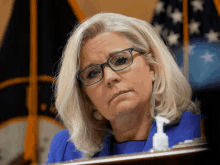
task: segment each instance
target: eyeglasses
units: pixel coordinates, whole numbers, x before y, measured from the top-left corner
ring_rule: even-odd
[[[114,54],[104,63],[99,65],[99,64],[94,65],[84,69],[85,70],[80,71],[76,76],[77,79],[81,81],[84,85],[89,86],[98,83],[104,76],[104,71],[103,69],[104,65],[108,65],[113,71],[119,71],[123,70],[128,67],[133,63],[133,59],[132,52],[134,49],[135,48],[130,48],[123,50]]]

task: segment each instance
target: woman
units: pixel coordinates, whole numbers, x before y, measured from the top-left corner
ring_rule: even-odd
[[[51,163],[74,160],[76,159],[97,157],[129,153],[146,152],[152,148],[152,138],[156,131],[156,127],[154,119],[156,115],[164,117],[170,120],[170,124],[166,126],[165,130],[169,138],[169,147],[187,139],[191,139],[200,137],[200,121],[198,115],[192,114],[196,112],[196,108],[191,100],[191,89],[189,84],[176,64],[171,54],[159,36],[149,23],[144,21],[119,14],[107,13],[102,13],[93,16],[82,23],[76,28],[67,43],[61,62],[59,74],[56,83],[56,107],[67,129],[60,132],[53,138],[47,163]]]

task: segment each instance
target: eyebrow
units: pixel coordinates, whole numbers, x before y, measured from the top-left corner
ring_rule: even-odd
[[[116,49],[116,51],[114,51],[111,53],[109,53],[107,60],[114,55],[121,51],[128,49],[128,48],[124,49]],[[82,71],[94,65],[101,65],[99,64],[92,63],[88,65],[83,69],[80,71]]]

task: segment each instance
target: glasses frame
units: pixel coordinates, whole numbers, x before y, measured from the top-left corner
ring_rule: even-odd
[[[116,71],[120,71],[125,69],[130,66],[133,62],[133,58],[132,51],[134,51],[134,48],[128,48],[126,49],[125,49],[121,51],[115,53],[115,54],[108,58],[108,60],[104,63],[100,64],[96,64],[86,68],[81,71],[76,75],[76,79],[80,81],[86,86],[90,86],[95,84],[102,80],[104,76],[104,65],[108,65],[112,70],[116,72]],[[118,54],[124,51],[129,51],[131,56],[131,63],[129,65],[122,69],[118,70],[113,69],[110,65],[109,62],[109,60]],[[80,74],[84,71],[89,68],[94,67],[94,66],[98,66],[101,67],[102,72],[102,76],[100,80],[92,84],[85,84],[81,78]]]

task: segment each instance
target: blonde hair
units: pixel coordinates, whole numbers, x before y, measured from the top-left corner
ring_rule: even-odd
[[[155,81],[153,87],[151,101],[151,114],[153,119],[157,115],[167,118],[171,121],[171,124],[178,122],[183,112],[187,110],[194,111],[197,109],[191,99],[192,92],[189,84],[177,65],[168,49],[158,34],[154,29],[151,24],[141,20],[119,14],[109,13],[100,13],[84,21],[75,28],[67,43],[61,60],[59,73],[56,79],[55,101],[56,108],[64,124],[69,131],[71,136],[70,138],[78,150],[82,151],[84,154],[84,158],[89,158],[99,151],[103,148],[103,139],[108,128],[108,121],[104,120],[95,120],[92,116],[94,110],[93,110],[91,102],[83,91],[75,77],[79,69],[81,48],[86,41],[104,32],[112,32],[120,34],[124,36],[135,50],[143,54],[147,60],[151,69],[155,74]]]

